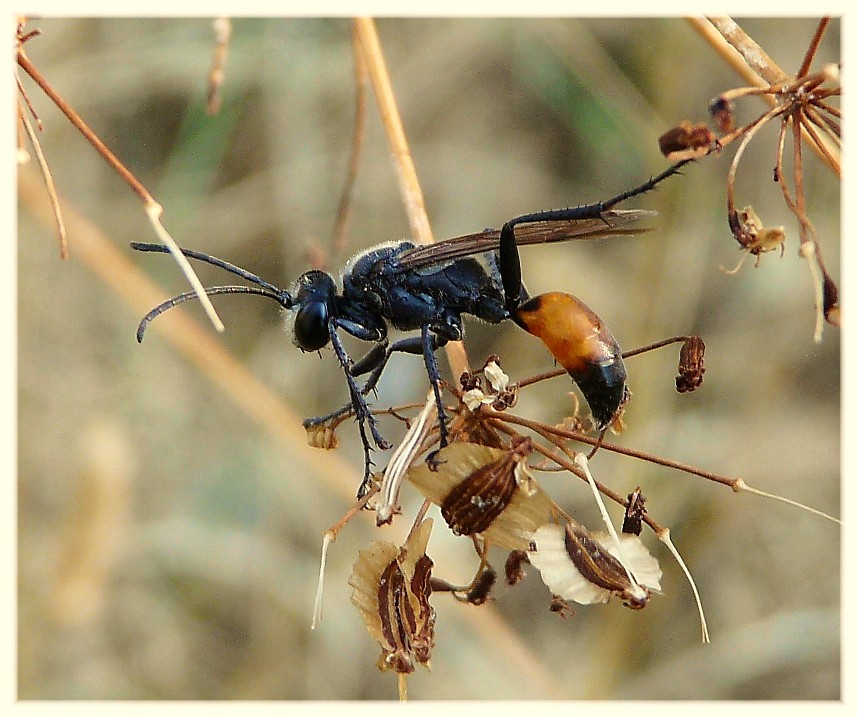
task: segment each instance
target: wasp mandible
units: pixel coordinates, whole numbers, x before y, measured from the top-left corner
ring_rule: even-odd
[[[627,398],[626,373],[619,346],[601,319],[576,297],[556,291],[530,298],[522,281],[518,246],[645,232],[637,223],[655,215],[655,211],[615,209],[616,205],[653,189],[689,161],[684,159],[635,188],[602,202],[522,215],[507,221],[499,231],[491,229],[419,247],[406,240],[376,245],[354,256],[343,268],[339,284],[326,272],[313,269],[301,275],[289,290],[280,289],[251,272],[204,253],[182,248],[184,256],[217,266],[255,285],[207,287],[207,295],[245,293],[271,298],[287,310],[294,344],[305,353],[331,345],[346,378],[350,396],[349,404],[329,414],[304,421],[305,426],[318,425],[353,410],[358,423],[364,454],[364,477],[357,495],[363,496],[371,484],[372,444],[383,450],[391,446],[381,435],[365,396],[375,388],[392,353],[399,352],[422,355],[437,404],[440,449],[447,444],[447,418],[441,398],[441,379],[434,351],[465,336],[462,315],[468,314],[495,325],[509,319],[540,338],[577,384],[590,407],[596,427],[603,432],[612,423]],[[148,323],[166,310],[197,296],[189,291],[158,305],[139,322],[136,339],[141,342]],[[355,363],[344,348],[339,331],[376,345]],[[149,252],[168,252],[162,244],[132,243],[132,249]],[[417,335],[389,342],[389,327],[402,331],[420,331]],[[369,374],[361,387],[356,378]]]

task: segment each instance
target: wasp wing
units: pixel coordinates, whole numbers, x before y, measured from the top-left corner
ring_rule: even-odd
[[[648,210],[609,210],[594,218],[567,220],[540,221],[515,226],[516,245],[524,245],[559,242],[581,239],[592,239],[608,236],[637,234],[649,231],[648,228],[631,226],[642,220],[656,216],[656,212]],[[481,232],[462,236],[427,245],[421,245],[402,252],[396,259],[398,266],[403,269],[416,269],[465,257],[492,251],[499,249],[500,230],[489,229]]]

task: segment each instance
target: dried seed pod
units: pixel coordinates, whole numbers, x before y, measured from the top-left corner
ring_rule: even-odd
[[[481,534],[485,542],[511,550],[527,549],[534,531],[550,519],[552,502],[545,492],[534,482],[524,462],[531,449],[531,444],[527,438],[511,449],[500,449],[472,443],[453,443],[437,453],[438,469],[433,471],[428,465],[414,466],[408,473],[409,479],[425,497],[441,507],[441,513],[452,531],[459,536]]]
[[[486,565],[480,574],[478,579],[466,596],[466,601],[474,605],[481,605],[488,601],[491,590],[496,583],[497,573],[490,565]]]
[[[719,96],[712,101],[709,106],[709,110],[717,126],[721,133],[727,134],[733,131],[734,127],[734,120],[733,103],[727,97]]]
[[[564,599],[584,604],[607,602],[612,593],[618,596],[631,608],[638,609],[645,607],[652,591],[660,590],[661,571],[656,560],[646,549],[638,537],[631,534],[620,535],[621,553],[626,564],[620,562],[620,550],[609,535],[589,532],[578,524],[570,523],[564,528],[554,524],[543,525],[534,535],[534,550],[529,551],[530,560],[540,571],[544,582],[554,594]],[[632,574],[636,582],[631,581],[628,572]]]
[[[524,566],[530,562],[527,552],[523,550],[514,550],[509,553],[505,565],[506,585],[513,586],[520,582],[525,576],[525,571]]]
[[[378,664],[379,669],[406,674],[414,671],[414,661],[429,667],[434,635],[435,612],[429,603],[432,562],[425,552],[432,525],[432,520],[426,520],[415,529],[402,548],[385,541],[376,541],[359,553],[348,582],[353,588],[351,600],[358,608],[369,633],[381,645],[382,651]]]
[[[689,121],[684,121],[680,125],[669,130],[660,136],[658,141],[660,150],[667,159],[672,162],[701,157],[707,155],[716,144],[716,138],[709,128],[703,124],[692,125]]]
[[[765,227],[750,205],[743,209],[735,212],[729,216],[729,224],[738,243],[751,254],[759,256],[763,253],[775,250],[778,246],[781,250],[781,256],[784,251],[785,234],[783,226]]]
[[[679,375],[675,378],[677,391],[681,393],[694,391],[703,383],[705,343],[699,336],[691,336],[686,339],[681,347],[678,367]]]
[[[339,448],[339,440],[333,428],[326,424],[319,424],[315,425],[310,425],[306,426],[307,440],[307,444],[312,447],[327,450],[333,450]]]
[[[639,486],[634,491],[627,496],[628,504],[626,508],[622,529],[622,533],[631,534],[639,536],[642,531],[642,521],[646,511],[645,506],[646,499]]]

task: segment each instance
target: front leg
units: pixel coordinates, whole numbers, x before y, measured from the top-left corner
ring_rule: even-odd
[[[329,324],[331,344],[335,352],[348,382],[352,406],[357,420],[364,453],[364,476],[358,491],[358,497],[362,497],[369,489],[372,480],[371,469],[373,462],[371,458],[371,447],[366,432],[366,424],[368,424],[375,444],[379,449],[384,450],[390,448],[390,444],[381,436],[377,428],[377,422],[358,386],[352,372],[352,361],[348,355],[338,335],[335,324],[332,320]]]

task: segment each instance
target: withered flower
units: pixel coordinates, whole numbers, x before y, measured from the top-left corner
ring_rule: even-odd
[[[716,138],[709,128],[703,124],[692,125],[689,121],[684,121],[680,125],[669,130],[660,136],[658,141],[661,153],[671,162],[697,158],[707,155],[715,145]]]
[[[621,550],[608,534],[591,533],[579,524],[571,522],[564,528],[555,524],[544,525],[535,532],[532,549],[529,553],[530,560],[539,570],[545,583],[553,593],[563,599],[585,604],[607,602],[612,594],[619,596],[629,608],[638,609],[645,607],[652,591],[659,591],[662,573],[656,560],[647,550],[638,537],[632,534],[620,534]]]
[[[550,520],[552,501],[531,476],[525,462],[532,449],[530,439],[518,439],[511,448],[502,449],[471,443],[453,443],[437,453],[438,469],[434,470],[425,465],[413,466],[407,477],[423,495],[441,508],[442,515],[455,535],[481,535],[485,542],[510,550],[526,550],[536,529]]]
[[[694,391],[702,384],[704,371],[704,358],[705,344],[699,336],[691,336],[686,339],[681,347],[679,361],[679,374],[676,378],[676,390],[681,393]]]
[[[324,450],[336,450],[339,446],[339,439],[335,432],[334,428],[327,424],[306,425],[307,440],[307,444],[312,447]]]
[[[525,565],[529,564],[529,557],[526,551],[520,550],[514,550],[509,553],[505,565],[505,569],[506,585],[513,586],[520,582],[525,576]]]
[[[359,609],[370,636],[381,644],[382,652],[378,662],[379,669],[405,674],[414,672],[414,660],[429,668],[434,638],[435,612],[429,603],[432,562],[425,552],[432,525],[432,520],[426,520],[414,529],[402,548],[385,541],[376,541],[359,553],[348,582],[353,588],[352,601]]]
[[[731,133],[734,128],[734,109],[732,101],[727,97],[721,95],[713,100],[709,106],[709,110],[717,126],[721,133],[726,134]]]
[[[751,254],[755,255],[759,258],[762,253],[772,251],[779,247],[782,255],[785,248],[785,234],[783,226],[765,227],[750,205],[729,215],[729,220],[730,227],[738,243]]]
[[[497,410],[504,410],[514,405],[517,399],[517,392],[509,387],[509,377],[500,367],[496,357],[492,357],[485,365],[482,372],[489,382],[489,387],[487,391],[483,390],[482,384],[471,374],[462,375],[462,387],[467,386],[461,398],[462,402],[471,412],[475,412],[480,405],[491,405]]]
[[[646,500],[639,485],[632,493],[627,496],[628,504],[626,509],[622,527],[622,532],[639,536],[642,531],[642,521],[646,511],[645,506]]]
[[[466,586],[456,586],[442,579],[434,577],[431,578],[431,587],[433,592],[447,592],[452,594],[457,600],[477,606],[482,605],[491,599],[490,594],[496,582],[497,574],[491,565],[486,563],[480,570],[470,585]]]

